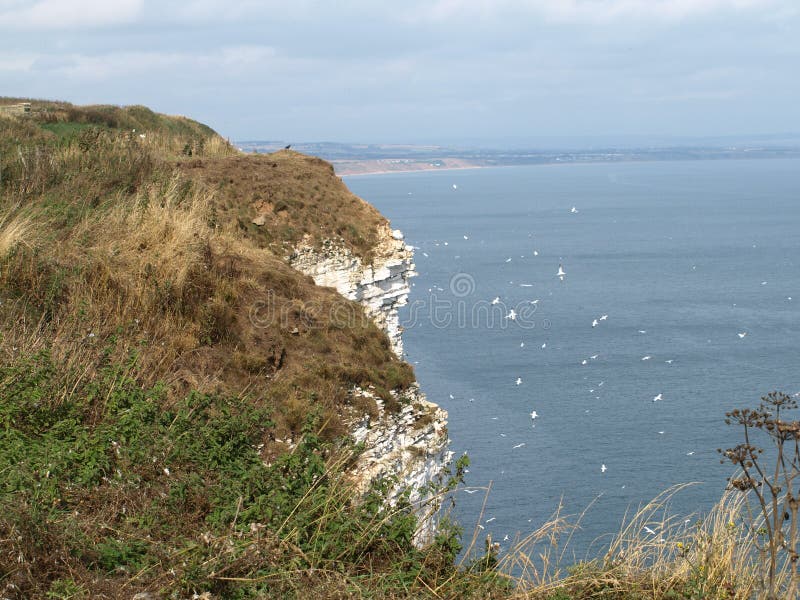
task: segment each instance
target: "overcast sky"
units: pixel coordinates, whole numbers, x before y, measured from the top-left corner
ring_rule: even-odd
[[[77,103],[145,104],[159,111],[196,117],[231,138],[299,141],[432,142],[447,143],[472,140],[620,137],[630,135],[713,136],[800,131],[800,0],[400,0],[339,0],[325,2],[306,0],[0,0],[0,94],[61,99]]]

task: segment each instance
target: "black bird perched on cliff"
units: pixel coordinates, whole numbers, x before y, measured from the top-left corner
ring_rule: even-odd
[[[291,144],[289,144],[285,146],[284,149],[288,149],[287,150],[291,148]]]

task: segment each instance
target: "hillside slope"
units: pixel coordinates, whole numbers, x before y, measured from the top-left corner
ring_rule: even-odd
[[[175,598],[205,591],[215,597],[286,597],[300,588],[338,595],[354,585],[376,590],[395,577],[409,591],[453,569],[454,531],[444,526],[436,543],[421,551],[410,543],[417,525],[413,510],[392,489],[392,474],[375,480],[366,500],[350,473],[362,449],[348,441],[354,418],[401,411],[415,397],[413,370],[393,352],[389,340],[360,306],[290,267],[286,255],[299,244],[312,249],[332,242],[368,265],[379,233],[389,225],[376,210],[348,191],[326,162],[289,151],[259,156],[241,155],[208,127],[184,118],[158,115],[142,107],[77,107],[64,103],[34,101],[28,115],[0,114],[0,416],[0,586],[5,597],[127,597],[140,590]]]

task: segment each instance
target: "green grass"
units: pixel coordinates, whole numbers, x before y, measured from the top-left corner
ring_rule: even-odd
[[[319,415],[308,414],[298,446],[266,465],[261,450],[272,429],[269,411],[256,409],[245,399],[192,393],[167,406],[164,385],[143,388],[129,377],[137,359],[104,365],[92,380],[67,391],[63,383],[69,378],[45,351],[31,356],[21,356],[0,370],[0,474],[0,582],[11,579],[28,598],[125,589],[130,583],[168,595],[203,590],[226,597],[255,597],[293,586],[292,571],[335,573],[335,583],[378,596],[383,585],[412,590],[421,588],[418,579],[452,573],[456,530],[441,533],[438,543],[422,552],[411,544],[417,521],[407,503],[389,509],[384,500],[392,482],[380,480],[360,503],[345,472],[355,449],[323,443],[317,434]],[[332,582],[319,582],[324,590]]]
[[[87,123],[63,122],[53,122],[51,123],[43,123],[39,126],[44,130],[54,134],[62,139],[67,139],[75,137],[84,130],[94,127],[94,125]]]

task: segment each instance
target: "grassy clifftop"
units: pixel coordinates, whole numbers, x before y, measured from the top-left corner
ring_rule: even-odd
[[[190,390],[248,396],[277,406],[287,427],[297,433],[311,391],[315,404],[324,408],[331,431],[340,431],[340,412],[352,385],[375,385],[385,397],[391,389],[405,387],[414,379],[409,366],[392,357],[386,338],[368,321],[358,307],[289,268],[282,259],[287,247],[308,239],[314,244],[331,237],[367,255],[384,220],[373,208],[350,193],[325,162],[288,151],[264,156],[242,156],[210,129],[184,118],[159,115],[141,107],[74,107],[57,103],[33,103],[33,112],[25,118],[0,118],[3,206],[0,236],[0,283],[5,293],[6,343],[31,353],[33,341],[70,361],[114,337],[116,359],[145,344],[149,349],[138,358],[142,382],[169,381],[171,393],[182,394]],[[256,215],[269,216],[265,226],[251,223]],[[84,335],[92,334],[88,350]]]
[[[367,577],[366,588],[397,576],[413,589],[415,575],[400,575],[394,564],[448,566],[446,544],[422,553],[411,546],[415,518],[402,506],[389,511],[380,500],[385,489],[378,486],[366,502],[357,504],[347,468],[357,451],[342,438],[348,414],[374,411],[374,403],[350,397],[353,386],[370,387],[393,404],[414,379],[412,369],[393,355],[387,339],[355,304],[290,268],[283,259],[287,245],[336,239],[366,259],[383,219],[371,206],[349,193],[327,163],[287,151],[265,156],[243,156],[209,128],[185,118],[158,115],[142,107],[78,107],[63,103],[33,101],[30,114],[0,114],[0,516],[0,587],[5,598],[123,598],[145,589],[157,596],[182,598],[207,592],[214,597],[285,597],[300,589],[347,590],[356,577]]]

